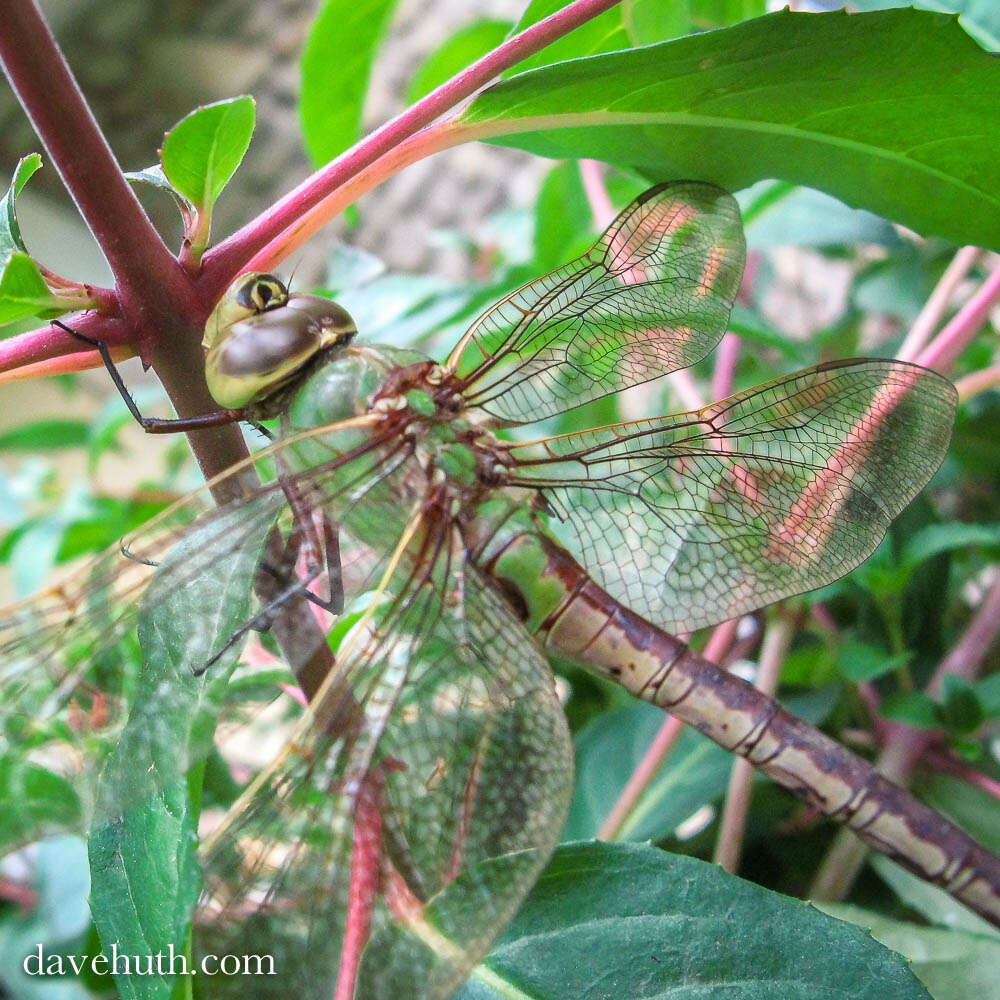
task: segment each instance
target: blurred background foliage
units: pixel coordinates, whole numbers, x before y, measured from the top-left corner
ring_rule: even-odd
[[[781,698],[792,710],[870,755],[878,748],[872,698],[882,719],[936,729],[942,736],[915,780],[919,793],[995,851],[1000,851],[1000,656],[994,648],[978,682],[955,682],[934,700],[923,689],[1000,570],[1000,393],[994,387],[963,400],[949,456],[930,486],[900,517],[875,555],[848,578],[741,623],[732,666],[750,677],[765,621],[783,615],[796,625],[782,674]],[[288,265],[295,286],[328,289],[352,313],[364,338],[444,356],[477,313],[508,290],[584,251],[606,220],[595,220],[578,163],[549,163],[512,150],[463,146],[407,171],[362,200],[356,212]],[[138,169],[152,162],[164,131],[194,105],[245,91],[258,100],[258,129],[247,160],[218,206],[214,237],[224,236],[310,170],[296,119],[297,62],[315,7],[307,1],[199,4],[179,0],[51,2],[42,4],[125,168]],[[811,190],[769,180],[739,193],[749,246],[748,274],[730,328],[740,339],[732,380],[736,391],[821,361],[859,356],[893,356],[957,250]],[[109,545],[198,482],[184,441],[145,437],[133,424],[102,373],[4,387],[0,397],[0,595],[22,597],[39,588],[60,566]],[[435,3],[400,2],[375,63],[363,121],[376,123],[497,43],[523,10],[519,0]],[[593,837],[660,726],[663,713],[571,668],[561,669],[577,751],[577,788],[566,839]],[[928,954],[926,974],[936,997],[986,996],[974,970],[996,962],[998,950],[977,951],[968,941],[993,933],[881,859],[856,884],[851,902],[881,911],[904,954]],[[676,852],[710,856],[732,759],[699,735],[688,730],[620,830],[619,839],[651,840]],[[24,935],[61,946],[91,934],[79,886],[67,876],[82,864],[75,844],[58,840],[37,850],[33,925],[16,924],[17,893],[0,894],[0,966],[7,997],[85,997],[79,984],[46,987],[17,977],[7,961]],[[742,875],[787,893],[803,895],[835,832],[785,792],[759,780],[743,847]],[[48,180],[20,204],[25,237],[41,259],[74,278],[109,279],[47,170]],[[689,0],[674,4],[632,3],[630,30],[640,41],[728,24],[763,12],[763,0]],[[689,408],[690,385],[661,381],[554,419],[552,432]],[[944,3],[922,6],[962,12],[964,26],[985,48],[1000,49],[1000,8],[990,0]],[[0,163],[11,165],[37,145],[10,94],[0,100]],[[957,380],[997,363],[997,310],[950,374]],[[1000,262],[995,254],[979,254],[952,298],[947,319]],[[133,362],[123,369],[145,413],[166,414],[164,399]],[[942,959],[903,917],[954,928],[949,956]],[[648,186],[646,180],[602,170],[602,182],[617,207]],[[237,787],[223,767],[208,778],[208,799],[232,802]],[[707,402],[716,359],[710,357],[692,370],[694,388]],[[173,244],[175,220],[155,194],[144,196]],[[21,859],[1,870],[0,887],[19,884]],[[601,40],[609,49],[629,42],[614,35]],[[855,7],[900,6],[863,0]]]

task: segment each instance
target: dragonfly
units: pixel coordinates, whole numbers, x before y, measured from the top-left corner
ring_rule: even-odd
[[[235,417],[278,421],[274,443],[145,525],[123,546],[0,621],[6,730],[21,740],[64,742],[90,835],[93,899],[127,888],[146,838],[173,829],[177,872],[200,868],[200,889],[181,891],[156,941],[183,947],[189,928],[194,953],[273,955],[280,987],[239,976],[213,978],[212,996],[447,997],[455,991],[513,915],[557,844],[572,792],[572,747],[548,658],[565,657],[671,712],[994,922],[1000,922],[1000,862],[958,829],[767,696],[701,657],[677,637],[837,580],[873,553],[893,519],[929,481],[948,449],[956,405],[955,387],[935,372],[893,360],[863,359],[820,364],[692,411],[530,439],[527,426],[699,362],[724,335],[743,272],[745,245],[738,207],[731,195],[705,182],[657,184],[626,207],[586,254],[504,296],[476,320],[441,364],[413,350],[365,344],[345,310],[321,296],[290,293],[275,275],[252,273],[237,279],[206,325],[207,377],[214,397]],[[271,646],[298,678],[309,699],[280,751],[255,774],[198,849],[185,775],[212,753],[212,734],[247,637],[298,617]],[[138,642],[141,668],[121,682],[119,647]],[[109,917],[101,938],[125,941],[129,931]]]

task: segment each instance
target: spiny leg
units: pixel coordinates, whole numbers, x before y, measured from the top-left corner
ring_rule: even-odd
[[[184,418],[151,418],[142,414],[123,380],[106,342],[84,335],[57,319],[52,321],[54,325],[97,350],[116,388],[132,416],[147,433],[176,433],[221,426],[241,421],[247,421],[268,438],[272,438],[271,433],[251,417],[246,407],[234,410],[221,409],[197,416]]]

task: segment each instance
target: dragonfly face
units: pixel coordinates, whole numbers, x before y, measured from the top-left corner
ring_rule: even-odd
[[[229,289],[208,320],[203,345],[206,351],[206,378],[213,397],[223,408],[236,409],[271,396],[295,377],[322,352],[349,343],[357,332],[354,322],[344,309],[325,297],[290,293],[280,280],[271,274],[251,273],[242,276]]]

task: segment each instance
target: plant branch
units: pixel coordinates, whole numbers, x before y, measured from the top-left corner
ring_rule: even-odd
[[[972,267],[981,252],[978,247],[966,246],[957,252],[928,298],[924,306],[907,335],[897,354],[899,360],[913,361],[927,342],[940,321],[956,289]]]
[[[738,870],[747,815],[751,797],[754,767],[746,758],[737,758],[732,767],[713,860],[728,872],[734,873]],[[759,667],[754,686],[768,696],[773,696],[777,688],[781,668],[796,631],[793,621],[780,616],[772,620],[765,632],[759,659]]]
[[[0,0],[0,59],[13,88],[67,188],[106,257],[115,276],[120,307],[139,333],[158,330],[160,315],[167,310],[182,311],[194,303],[191,286],[146,215],[119,166],[36,4],[30,0]]]
[[[202,287],[217,297],[247,263],[308,212],[356,175],[508,69],[584,23],[618,4],[621,0],[576,0],[508,40],[378,129],[315,173],[273,206],[206,254],[203,260]]]
[[[1000,781],[996,780],[967,764],[952,753],[936,746],[931,746],[924,757],[924,762],[934,770],[949,774],[970,785],[979,789],[996,800],[1000,801]]]
[[[920,354],[916,357],[916,362],[924,367],[946,370],[951,366],[964,348],[973,339],[987,319],[990,311],[1000,299],[1000,264],[998,264],[973,296]]]
[[[1000,364],[995,364],[971,373],[955,381],[961,403],[965,402],[979,394],[1000,387]]]

